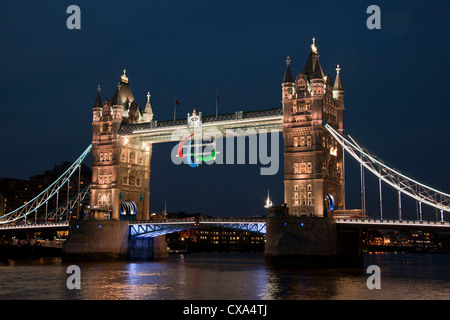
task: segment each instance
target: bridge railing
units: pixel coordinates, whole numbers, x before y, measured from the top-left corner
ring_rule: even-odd
[[[441,221],[415,220],[407,220],[385,219],[372,219],[366,218],[368,219],[354,218],[338,218],[335,220],[339,223],[372,224],[383,225],[383,224],[387,225],[391,224],[402,225],[416,225],[421,226],[419,225],[432,226],[450,226],[450,222]]]
[[[0,225],[0,230],[11,229],[17,229],[36,228],[57,227],[66,227],[70,224],[66,221],[62,222],[57,222],[37,223],[24,223],[26,224],[20,223],[13,223],[5,225]]]
[[[267,219],[263,218],[168,218],[164,219],[155,219],[136,221],[130,221],[130,224],[150,224],[173,223],[190,223],[188,222],[197,223],[195,222],[203,223],[207,222],[212,223],[232,223],[241,222],[246,223],[244,222],[255,223],[265,223]]]

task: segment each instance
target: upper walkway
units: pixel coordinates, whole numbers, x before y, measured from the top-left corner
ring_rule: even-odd
[[[251,129],[259,130],[261,129],[281,131],[282,127],[283,117],[283,112],[281,108],[256,111],[239,111],[234,113],[222,114],[215,116],[202,116],[199,120],[198,124],[203,130],[212,129],[220,130],[225,137],[226,130]],[[187,119],[177,120],[159,121],[155,120],[147,123],[121,125],[119,132],[120,136],[137,136],[143,141],[149,141],[153,143],[160,143],[173,141],[172,135],[175,130],[180,129],[192,130],[198,126],[190,125]],[[245,135],[249,132],[243,132]]]

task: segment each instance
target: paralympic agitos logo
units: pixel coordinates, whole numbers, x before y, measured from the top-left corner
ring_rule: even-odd
[[[260,172],[261,175],[275,175],[279,169],[279,160],[280,138],[278,130],[270,131],[266,129],[235,129],[218,130],[217,128],[208,128],[203,131],[201,126],[196,127],[175,129],[171,134],[171,141],[177,141],[171,152],[171,160],[175,165],[186,164],[193,168],[197,167],[203,163],[208,165],[217,164],[240,164],[261,165]]]
[[[193,134],[192,134],[187,137],[181,142],[179,143],[177,151],[179,157],[182,158],[186,158],[188,164],[192,167],[196,167],[200,164],[197,162],[193,161],[193,157],[198,160],[204,162],[214,160],[216,152],[215,148],[213,148],[211,153],[209,156],[205,157],[199,156],[195,153],[191,151],[192,149],[192,141],[191,137],[195,135]],[[183,148],[186,144],[187,141],[186,154],[186,156],[183,155]]]

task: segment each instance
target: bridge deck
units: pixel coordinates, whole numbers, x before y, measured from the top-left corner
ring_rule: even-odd
[[[199,219],[191,218],[186,219],[164,219],[141,221],[129,221],[131,229],[133,226],[137,231],[138,225],[145,229],[145,226],[166,226],[172,229],[183,225],[183,229],[202,226],[218,226],[236,228],[246,231],[252,231],[261,233],[265,232],[266,219],[262,218],[203,218]],[[337,218],[336,223],[340,225],[359,227],[360,226],[374,227],[378,228],[383,227],[411,227],[441,228],[450,231],[450,222],[444,221],[430,221],[383,219],[355,219]],[[69,227],[69,222],[63,221],[61,222],[34,224],[12,224],[0,226],[0,231],[41,228],[64,228]],[[148,227],[145,232],[150,232]]]
[[[175,232],[207,226],[215,226],[236,229],[255,233],[264,234],[266,233],[266,219],[257,219],[247,218],[239,219],[217,218],[202,218],[200,219],[174,219],[152,220],[146,221],[130,222],[130,236],[133,238],[145,238],[154,237]]]

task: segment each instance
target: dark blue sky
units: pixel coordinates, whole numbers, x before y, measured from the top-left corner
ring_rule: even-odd
[[[443,191],[450,192],[448,121],[450,117],[450,105],[445,97],[450,84],[449,1],[298,1],[78,1],[0,1],[1,76],[0,81],[0,133],[2,138],[0,177],[24,178],[41,173],[63,160],[74,161],[91,142],[91,110],[99,83],[102,88],[102,98],[111,98],[123,69],[126,68],[132,90],[139,104],[144,107],[148,90],[156,120],[173,119],[173,103],[175,95],[181,103],[176,115],[180,117],[195,108],[207,115],[215,113],[215,95],[218,90],[221,99],[220,113],[281,107],[281,88],[286,56],[290,55],[292,71],[296,75],[302,70],[307,58],[312,36],[316,39],[324,72],[335,76],[335,66],[340,63],[342,80],[346,93],[346,130],[362,144],[404,172]],[[269,188],[275,204],[283,202],[283,171],[272,177],[259,175],[259,166],[203,166],[194,170],[187,166],[174,166],[170,160],[171,145],[155,145],[152,160],[150,210],[159,211],[167,203],[169,210],[240,216],[265,213],[263,205]],[[349,207],[359,207],[359,179],[357,166],[355,176],[348,168],[347,197]],[[368,30],[366,8],[375,3],[381,8],[381,30]],[[66,9],[73,3],[81,8],[81,30],[68,30]],[[373,204],[373,211],[377,209],[377,195],[368,188]]]

